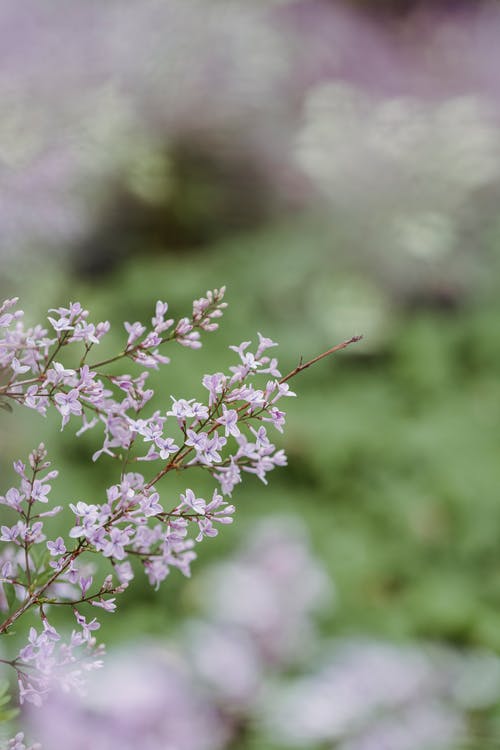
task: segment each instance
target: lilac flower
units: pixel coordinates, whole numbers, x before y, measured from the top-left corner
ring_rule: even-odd
[[[173,403],[171,411],[167,411],[167,416],[172,416],[176,417],[180,427],[184,423],[186,419],[194,417],[194,413],[192,408],[192,404],[194,401],[194,399],[187,400],[183,399],[176,399],[173,397],[171,397]]]
[[[26,390],[24,401],[24,405],[38,412],[43,416],[45,416],[49,405],[49,398],[38,394],[38,386],[34,385],[30,385]]]
[[[186,430],[187,438],[185,444],[188,446],[193,447],[198,454],[204,452],[206,447],[209,440],[205,432],[200,432],[198,433],[191,429]]]
[[[39,480],[34,480],[31,492],[31,501],[38,501],[44,503],[48,502],[47,496],[51,489],[51,486],[48,484],[44,484]]]
[[[270,339],[264,336],[258,331],[259,344],[255,355],[257,360],[260,360],[263,352],[272,347],[278,346],[278,344]]]
[[[11,368],[15,376],[24,374],[30,370],[30,367],[26,365],[22,365],[16,357],[14,356],[11,361]]]
[[[122,586],[127,585],[134,577],[133,571],[131,565],[129,561],[124,561],[123,563],[114,563],[114,570],[117,576],[119,581]]]
[[[17,296],[13,298],[7,299],[0,304],[0,327],[9,327],[16,318],[22,317],[23,313],[22,311],[18,311],[14,313],[7,313],[6,311],[18,303],[19,299]]]
[[[155,331],[161,333],[169,329],[173,323],[172,319],[165,321],[164,317],[168,309],[168,302],[157,301],[155,309],[155,314],[151,321]]]
[[[169,567],[167,561],[162,558],[157,558],[153,559],[147,559],[144,563],[144,568],[150,584],[154,586],[155,590],[158,590],[160,584],[167,576],[169,572]]]
[[[229,348],[234,351],[239,355],[241,360],[244,361],[245,353],[246,349],[251,345],[251,341],[245,341],[238,345],[239,346],[234,345],[230,345]]]
[[[155,441],[156,446],[160,449],[158,454],[160,459],[164,460],[178,451],[179,447],[172,438],[157,438]]]
[[[196,542],[201,542],[204,537],[214,537],[218,535],[218,530],[214,527],[211,519],[205,517],[197,519],[197,523],[199,531],[198,535],[196,537]]]
[[[162,436],[164,424],[167,418],[160,416],[159,412],[157,412],[149,419],[139,419],[135,420],[128,418],[129,424],[132,430],[143,437],[145,442],[157,441]]]
[[[272,403],[275,403],[279,399],[283,397],[294,397],[297,395],[291,391],[288,383],[278,383],[277,394],[273,399]]]
[[[281,411],[275,407],[269,408],[269,417],[262,417],[263,421],[270,422],[279,432],[283,433],[283,429],[285,422],[286,413]]]
[[[126,331],[129,335],[127,341],[127,346],[129,347],[137,341],[142,335],[146,331],[146,327],[139,322],[136,322],[132,324],[125,322],[124,325]]]
[[[209,415],[209,411],[206,405],[195,401],[192,405],[191,409],[193,414],[194,420],[193,425],[204,420],[208,419]]]
[[[82,415],[82,406],[79,400],[80,394],[79,389],[72,389],[68,394],[60,392],[55,394],[54,399],[56,407],[62,416],[62,430],[68,422],[71,414],[78,415]]]
[[[88,624],[86,618],[77,611],[75,609],[75,617],[79,626],[81,627],[84,640],[89,642],[92,633],[100,628],[100,625],[94,617]]]
[[[256,445],[258,449],[265,449],[270,448],[271,444],[267,436],[266,430],[264,426],[260,426],[257,431],[254,427],[250,427],[250,430],[256,439]]]
[[[205,375],[202,380],[202,384],[209,392],[209,406],[211,407],[217,401],[218,397],[226,387],[227,379],[223,373],[217,373],[210,375]]]
[[[25,496],[19,492],[18,488],[11,488],[6,492],[5,496],[0,496],[0,503],[4,504],[18,511],[21,509],[21,503],[25,498]]]
[[[40,543],[45,540],[46,536],[42,533],[43,527],[43,522],[37,521],[30,526],[32,527],[27,527],[24,533],[24,541],[29,545],[36,543]]]
[[[144,497],[141,502],[141,509],[145,516],[145,517],[149,517],[157,515],[163,511],[163,507],[159,502],[159,492],[154,492],[149,495]]]
[[[106,514],[102,514],[96,505],[89,505],[80,501],[75,505],[70,503],[70,508],[78,518],[79,523],[70,529],[69,536],[73,538],[91,538],[97,532],[103,531],[102,524],[106,519]]]
[[[20,522],[18,522],[11,527],[4,525],[0,526],[0,541],[13,542],[17,543],[16,541],[19,536],[21,531],[21,527]]]
[[[233,457],[228,466],[218,468],[218,471],[213,474],[214,478],[220,483],[223,494],[231,496],[234,487],[241,482],[241,470]]]
[[[200,456],[201,461],[209,465],[213,465],[221,462],[221,457],[220,452],[227,442],[226,438],[214,433],[212,438],[207,441],[205,447]]]
[[[176,336],[176,341],[183,346],[190,348],[195,350],[201,348],[202,345],[200,339],[200,335],[198,331],[192,331],[182,337]]]
[[[110,531],[108,540],[103,547],[102,552],[105,557],[113,557],[119,560],[123,560],[126,555],[124,548],[125,545],[129,543],[130,539],[130,530],[128,529],[122,530],[114,526]]]
[[[115,598],[113,598],[94,600],[91,602],[93,606],[100,608],[108,612],[114,612],[116,609]]]
[[[196,513],[201,515],[205,514],[206,502],[203,498],[196,498],[192,490],[190,489],[186,489],[185,494],[181,494],[182,504],[191,509]]]
[[[74,386],[76,385],[75,370],[64,368],[64,366],[57,362],[53,362],[52,367],[47,370],[46,377],[47,381],[55,385],[62,384]]]
[[[76,384],[78,388],[86,400],[97,405],[103,404],[105,398],[106,392],[101,381],[96,380],[97,376],[96,372],[91,370],[88,365],[83,365],[78,371],[79,378]]]
[[[73,330],[74,326],[70,325],[69,318],[60,316],[62,317],[58,318],[58,319],[48,316],[48,319],[54,329],[58,334],[62,332],[67,331]]]
[[[48,541],[46,545],[52,557],[53,556],[58,556],[64,554],[66,551],[66,547],[63,539],[60,535],[54,542]]]
[[[219,417],[217,421],[225,427],[225,433],[226,437],[230,435],[237,436],[240,434],[240,430],[238,427],[238,415],[237,411],[233,409],[228,409],[223,403],[223,413],[221,417]]]
[[[49,641],[60,641],[61,637],[54,627],[49,623],[47,619],[43,619],[43,624],[44,632],[42,637]]]
[[[38,708],[42,706],[44,693],[40,691],[34,685],[19,679],[18,681],[19,701],[21,706],[26,703],[30,703],[34,705]]]
[[[92,584],[93,580],[93,577],[89,575],[90,576],[81,576],[79,582],[80,587],[82,595],[84,598],[86,594]]]
[[[69,340],[70,342],[83,341],[86,345],[98,344],[100,340],[96,334],[96,328],[94,324],[90,323],[85,323],[79,322],[75,327],[73,332]]]

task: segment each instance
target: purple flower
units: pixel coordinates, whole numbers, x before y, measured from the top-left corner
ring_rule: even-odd
[[[179,446],[177,446],[172,438],[157,438],[155,442],[159,449],[159,457],[163,460],[168,459],[169,456],[175,453],[179,450]]]
[[[25,498],[23,494],[19,492],[18,488],[11,488],[6,492],[5,496],[0,496],[0,502],[18,511],[21,509],[21,503]]]
[[[225,437],[220,436],[216,433],[214,433],[213,437],[207,441],[205,448],[201,456],[203,462],[208,465],[212,465],[221,462],[221,457],[219,451],[225,446],[227,441]]]
[[[197,519],[197,524],[199,529],[199,533],[196,537],[196,542],[201,542],[204,537],[214,537],[218,535],[218,531],[213,525],[212,521],[208,518],[203,518]]]
[[[80,587],[81,589],[82,597],[86,597],[85,596],[93,581],[93,577],[91,576],[81,576],[79,582]]]
[[[48,316],[48,319],[56,332],[58,333],[66,331],[73,330],[73,327],[70,323],[69,318],[60,316],[62,317],[58,318],[58,319]]]
[[[122,586],[127,585],[134,578],[134,574],[131,565],[129,561],[123,561],[125,562],[115,564],[114,569],[119,581]]]
[[[196,513],[202,515],[205,513],[206,501],[201,498],[196,498],[196,497],[191,489],[186,489],[186,493],[181,495],[182,504],[191,509]]]
[[[230,496],[235,486],[241,482],[241,472],[239,467],[233,457],[228,466],[222,467],[219,468],[217,473],[213,474],[214,478],[220,483],[222,492],[226,495]]]
[[[187,418],[194,418],[194,413],[192,407],[193,399],[188,400],[182,399],[175,399],[172,395],[171,398],[173,403],[171,411],[167,411],[167,416],[175,416],[180,427],[183,424]]]
[[[132,324],[125,322],[124,325],[126,331],[129,335],[127,341],[127,347],[129,347],[137,341],[142,335],[146,331],[146,327],[139,322],[136,322]]]
[[[286,413],[281,411],[275,407],[272,407],[269,411],[269,417],[263,417],[263,421],[270,422],[279,432],[283,433],[283,429],[285,422]]]
[[[71,414],[78,415],[82,415],[82,406],[79,400],[80,394],[79,389],[72,389],[68,394],[59,392],[55,395],[54,399],[57,409],[63,417],[61,429],[68,423]]]
[[[225,435],[226,437],[230,435],[237,436],[240,434],[240,430],[238,426],[238,414],[236,410],[232,409],[228,409],[224,403],[222,407],[223,411],[223,415],[218,418],[217,422],[221,424],[225,427]]]
[[[227,380],[226,376],[222,373],[217,373],[209,375],[205,375],[202,380],[202,384],[209,392],[209,406],[211,406],[217,401],[218,395],[222,393],[226,386]]]
[[[32,489],[31,494],[31,501],[38,501],[44,503],[48,503],[48,498],[47,496],[51,489],[51,486],[48,484],[44,484],[39,480],[34,480]]]
[[[116,609],[115,599],[116,598],[112,597],[107,599],[101,599],[97,601],[95,600],[91,602],[92,606],[98,607],[103,609],[108,612],[114,612]]]
[[[144,568],[149,581],[151,585],[154,585],[156,591],[160,585],[160,584],[167,576],[169,572],[169,567],[167,562],[162,558],[157,557],[144,560]]]
[[[259,343],[256,354],[256,359],[260,359],[263,352],[272,347],[278,346],[278,344],[270,339],[265,337],[259,332],[258,333]]]
[[[202,432],[198,433],[191,429],[188,429],[186,433],[187,435],[185,442],[186,445],[194,448],[197,453],[203,453],[206,447],[209,440],[206,433]]]
[[[155,315],[151,321],[155,332],[162,333],[170,328],[173,323],[172,319],[165,321],[164,317],[168,310],[168,302],[157,301],[155,309]]]
[[[91,637],[92,632],[98,630],[101,626],[95,617],[89,622],[87,623],[85,616],[81,615],[78,611],[75,610],[75,617],[79,626],[81,627],[84,640],[88,641]]]
[[[140,504],[141,509],[145,517],[149,517],[157,515],[163,511],[163,508],[159,501],[159,492],[154,492],[150,495],[146,496],[145,495]]]
[[[11,363],[11,368],[15,376],[21,375],[29,371],[30,367],[26,365],[22,365],[16,357],[13,357]]]
[[[58,555],[63,555],[66,551],[66,545],[64,544],[64,540],[62,536],[58,536],[55,542],[47,542],[47,548],[52,556],[55,557]]]
[[[47,372],[46,376],[48,381],[56,385],[61,384],[69,385],[73,386],[76,385],[75,370],[67,369],[61,364],[57,362],[53,362],[52,367]]]
[[[102,552],[105,557],[113,557],[119,560],[123,560],[126,556],[126,553],[124,549],[124,545],[128,544],[130,540],[130,532],[128,529],[122,530],[117,527],[113,527],[110,532],[108,540],[105,543]]]
[[[7,542],[15,542],[20,534],[22,528],[20,522],[19,522],[11,527],[4,525],[0,526],[0,540]]]

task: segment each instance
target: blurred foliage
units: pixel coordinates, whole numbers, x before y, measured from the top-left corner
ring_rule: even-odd
[[[8,693],[9,685],[7,681],[0,681],[0,725],[11,720],[18,715],[19,711],[17,708],[8,707],[13,697]]]

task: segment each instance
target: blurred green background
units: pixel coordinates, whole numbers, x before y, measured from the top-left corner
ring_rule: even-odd
[[[153,408],[168,408],[169,397],[201,395],[201,375],[231,365],[229,346],[262,333],[277,341],[282,371],[357,333],[363,342],[304,372],[293,384],[299,398],[288,401],[288,427],[281,443],[289,455],[289,468],[274,471],[268,488],[251,476],[235,490],[236,524],[202,545],[194,571],[232,549],[257,517],[279,511],[299,514],[310,529],[314,548],[336,584],[336,603],[321,624],[326,635],[375,635],[397,641],[420,639],[500,650],[500,340],[500,137],[499,14],[495,4],[403,3],[350,4],[319,2],[260,3],[252,11],[236,3],[196,4],[197,13],[151,3],[130,11],[128,25],[105,17],[103,39],[82,40],[104,48],[106,65],[96,72],[90,54],[74,51],[75,68],[62,81],[58,45],[44,57],[47,91],[28,97],[36,79],[19,64],[17,74],[26,84],[9,118],[38,115],[18,132],[5,114],[0,117],[0,133],[10,133],[10,155],[0,186],[6,196],[13,184],[24,207],[5,225],[2,292],[19,295],[30,320],[37,321],[48,309],[78,298],[94,319],[112,321],[111,346],[121,347],[121,321],[148,320],[157,299],[167,300],[175,314],[183,314],[204,290],[226,284],[229,307],[218,332],[206,337],[201,352],[177,351],[159,379]],[[10,462],[44,439],[61,473],[56,492],[59,500],[97,499],[113,478],[113,465],[88,463],[94,448],[91,435],[74,442],[54,421],[1,412],[0,452],[2,489],[11,485]],[[191,608],[190,585],[173,573],[157,595],[140,579],[123,595],[120,614],[103,622],[103,638],[109,644],[144,633],[164,634]],[[152,47],[125,70],[125,41],[135,33],[149,35]],[[52,130],[49,95],[65,85],[70,101],[57,101],[59,129]],[[73,13],[52,7],[40,21],[42,33]],[[184,44],[173,45],[168,11],[179,23]],[[167,36],[164,48],[154,34],[157,23]],[[96,19],[105,11],[90,3]],[[210,487],[200,476],[199,494]]]

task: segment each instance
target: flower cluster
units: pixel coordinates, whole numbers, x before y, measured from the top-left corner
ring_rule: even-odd
[[[51,533],[51,519],[63,511],[63,506],[50,504],[49,495],[58,471],[52,469],[43,443],[31,453],[27,464],[16,460],[14,468],[19,480],[0,499],[13,520],[0,528],[0,606],[6,614],[0,633],[6,633],[29,609],[39,613],[41,628],[31,627],[27,643],[10,663],[17,672],[21,702],[41,703],[52,683],[55,670],[66,687],[79,686],[85,671],[100,665],[102,655],[93,633],[100,627],[96,617],[88,615],[87,605],[113,613],[117,595],[126,588],[135,575],[134,560],[142,566],[151,584],[157,588],[173,566],[188,576],[196,543],[218,534],[218,526],[231,523],[235,508],[227,499],[246,471],[266,482],[268,472],[287,463],[285,453],[273,444],[269,430],[282,432],[286,414],[281,408],[282,400],[294,395],[286,381],[321,358],[348,345],[354,338],[299,366],[282,378],[277,360],[268,353],[277,344],[259,333],[256,349],[247,341],[233,348],[238,360],[228,371],[204,375],[202,384],[208,395],[204,403],[193,398],[172,396],[169,410],[145,413],[154,392],[147,384],[150,369],[157,370],[171,361],[159,349],[169,342],[193,349],[201,347],[200,334],[216,330],[225,305],[223,288],[194,301],[191,316],[176,320],[167,317],[168,303],[158,301],[150,325],[125,322],[126,341],[120,354],[100,360],[92,359],[95,350],[111,328],[108,322],[91,323],[88,312],[78,302],[49,311],[48,326],[25,327],[14,298],[0,306],[0,405],[9,408],[9,401],[33,409],[43,416],[52,408],[60,414],[62,431],[70,423],[76,423],[76,434],[101,427],[100,443],[93,455],[94,462],[104,455],[119,462],[119,479],[91,503],[79,497],[70,498],[71,524],[64,536]],[[175,497],[160,493],[159,482],[170,472],[184,471],[195,466],[209,473],[215,482],[212,496],[200,498],[191,486]],[[68,642],[63,640],[47,617],[52,606],[65,605],[73,609],[76,624]],[[93,554],[106,559],[111,567],[101,581],[89,561]],[[118,362],[130,361],[140,368],[139,374],[115,373]]]

